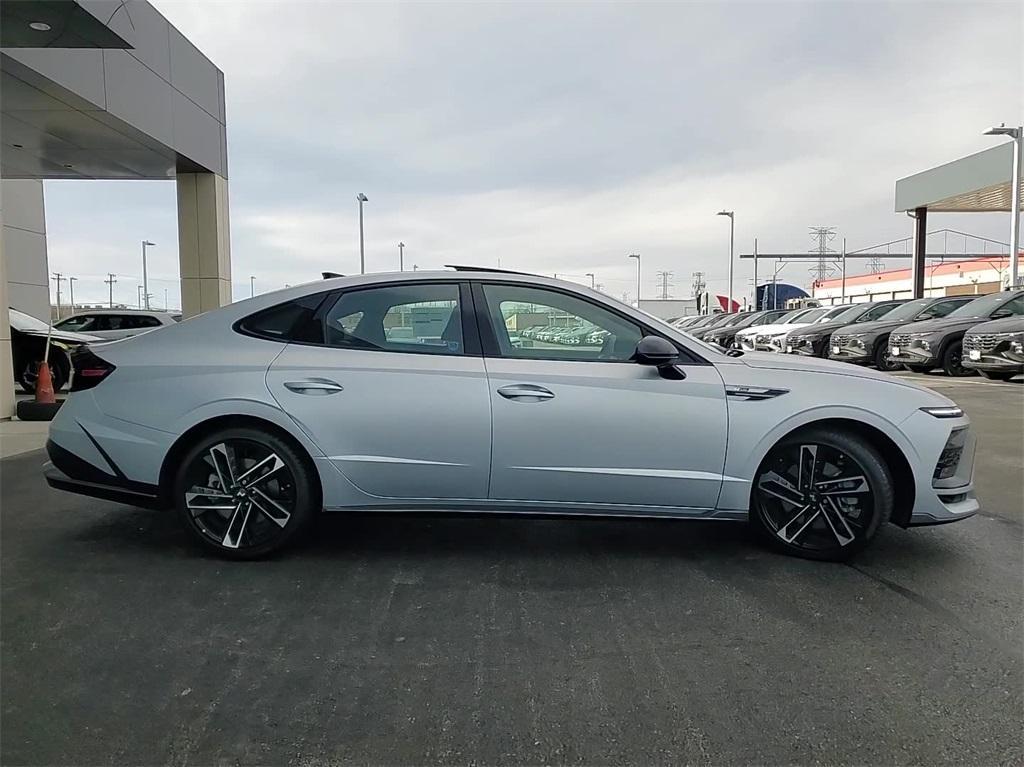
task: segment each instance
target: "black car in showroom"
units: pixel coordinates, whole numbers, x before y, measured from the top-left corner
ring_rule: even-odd
[[[837,329],[832,334],[828,354],[830,359],[864,365],[874,365],[878,370],[889,371],[901,368],[900,363],[892,363],[887,359],[889,338],[892,331],[909,323],[943,317],[972,300],[977,296],[958,296],[954,297],[929,297],[910,300],[886,313],[882,319],[862,322]]]
[[[1008,380],[1017,374],[1024,373],[1024,316],[1014,316],[982,323],[971,327],[966,333],[963,340],[963,366],[970,370],[976,370],[984,377],[999,380]]]
[[[896,329],[890,335],[888,357],[891,362],[899,363],[909,370],[916,372],[926,372],[939,367],[949,376],[973,375],[975,371],[962,365],[962,341],[967,330],[980,323],[991,320],[1024,315],[1024,290],[1010,290],[978,297],[955,310],[945,317],[906,325]]]
[[[727,349],[733,346],[736,334],[740,329],[770,324],[790,311],[782,308],[782,310],[763,310],[746,314],[740,319],[723,327],[713,328],[702,337],[706,342],[715,344]]]
[[[809,325],[797,328],[787,335],[783,347],[784,353],[797,354],[805,356],[824,357],[828,355],[831,336],[836,331],[857,323],[878,320],[900,305],[903,301],[897,300],[869,303],[859,303],[851,306],[826,322]]]

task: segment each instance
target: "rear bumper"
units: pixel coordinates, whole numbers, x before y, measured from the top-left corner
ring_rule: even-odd
[[[138,507],[156,509],[166,508],[166,501],[161,497],[157,486],[134,481],[124,477],[105,473],[48,439],[45,447],[51,460],[44,465],[44,476],[49,486],[55,489]]]

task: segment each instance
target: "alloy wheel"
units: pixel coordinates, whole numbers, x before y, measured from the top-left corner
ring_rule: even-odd
[[[270,447],[249,439],[225,439],[214,444],[206,451],[195,456],[185,473],[184,502],[190,520],[203,537],[216,546],[231,550],[239,550],[267,546],[284,537],[286,528],[296,509],[297,498],[294,474],[282,457]]]
[[[802,442],[784,446],[773,455],[765,469],[759,474],[756,486],[755,507],[767,528],[781,543],[810,552],[824,552],[844,549],[858,543],[866,536],[875,512],[875,500],[868,474],[855,458],[837,447],[818,443]]]

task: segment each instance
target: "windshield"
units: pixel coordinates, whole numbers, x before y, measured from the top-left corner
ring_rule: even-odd
[[[36,318],[14,309],[12,307],[9,311],[11,328],[21,331],[33,331],[47,333],[49,330],[49,326]]]
[[[886,320],[892,320],[896,321],[913,319],[923,310],[935,300],[931,298],[920,298],[908,302],[898,306],[886,315]]]
[[[774,324],[790,324],[802,318],[816,310],[805,308],[796,310],[784,315],[776,320]]]
[[[950,318],[964,318],[985,317],[1003,304],[1014,298],[1016,294],[1007,291],[980,297],[964,305],[947,315]]]
[[[813,323],[824,317],[832,309],[828,308],[818,308],[807,311],[803,316],[799,317],[799,321],[802,323]]]
[[[833,314],[829,316],[830,321],[841,322],[851,322],[858,318],[865,313],[866,309],[865,305],[862,304],[849,307],[842,311]]]

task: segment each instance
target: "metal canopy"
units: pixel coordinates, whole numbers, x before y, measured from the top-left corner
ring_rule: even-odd
[[[895,211],[900,212],[925,208],[931,212],[1009,212],[1011,208],[1010,182],[1013,145],[1012,141],[995,145],[988,149],[898,180],[895,189]],[[1024,190],[1021,195],[1024,201]]]

